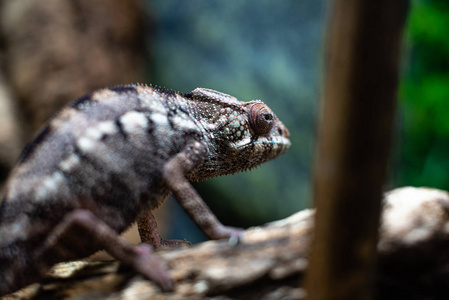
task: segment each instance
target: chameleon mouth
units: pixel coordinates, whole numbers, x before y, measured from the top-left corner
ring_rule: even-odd
[[[284,137],[277,137],[276,139],[263,141],[261,143],[265,148],[268,144],[271,152],[276,152],[276,156],[284,153],[288,150],[291,145],[291,143],[289,139]]]
[[[290,147],[291,143],[289,139],[284,137],[279,137],[272,140],[268,140],[263,142],[263,143],[270,144],[275,144],[288,148]]]
[[[248,147],[250,145],[252,145],[255,151],[260,151],[265,153],[270,152],[275,152],[279,155],[287,151],[291,144],[290,140],[283,136],[278,137],[270,138],[259,138],[254,141],[249,139],[242,140],[243,143],[239,143],[236,147],[236,149],[241,150]]]

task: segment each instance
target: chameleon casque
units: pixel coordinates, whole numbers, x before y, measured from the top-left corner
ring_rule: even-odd
[[[0,295],[8,294],[40,279],[54,263],[84,258],[102,249],[167,290],[171,289],[173,284],[165,265],[151,250],[162,245],[170,245],[177,241],[164,241],[160,238],[152,212],[172,193],[186,212],[206,235],[212,239],[227,238],[240,235],[241,229],[223,226],[208,208],[189,182],[246,170],[277,157],[289,148],[289,132],[267,106],[260,101],[240,102],[236,98],[213,90],[200,88],[185,94],[145,85],[126,85],[102,89],[85,96],[60,110],[23,151],[20,160],[8,179],[0,207]],[[137,220],[142,242],[139,246],[128,244],[118,235]]]

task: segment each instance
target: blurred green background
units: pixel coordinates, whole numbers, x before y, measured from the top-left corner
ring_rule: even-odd
[[[407,27],[403,78],[401,82],[398,120],[399,124],[399,130],[396,154],[397,162],[393,179],[393,186],[402,186],[407,185],[432,187],[449,190],[449,30],[449,2],[445,0],[414,0],[412,4]]]
[[[148,1],[148,11],[153,13],[155,27],[147,46],[151,53],[149,82],[185,92],[189,92],[197,87],[206,87],[230,94],[243,101],[258,99],[264,101],[290,130],[292,146],[288,152],[279,158],[246,173],[212,179],[195,185],[201,195],[222,222],[227,225],[246,227],[285,217],[309,205],[310,195],[310,168],[312,159],[318,102],[325,8],[324,1],[228,1],[177,0],[173,1]],[[174,201],[169,201],[171,220],[184,220],[173,228],[173,238],[183,238],[188,236],[190,241],[195,241],[191,234],[184,231],[197,229],[182,213]]]
[[[224,224],[246,227],[285,217],[310,205],[311,197],[311,170],[319,104],[325,40],[325,21],[329,9],[328,2],[311,0],[295,1],[216,1],[210,2],[195,0],[187,2],[179,1],[148,1],[148,9],[153,12],[155,28],[149,48],[151,52],[151,74],[149,82],[187,92],[199,86],[215,89],[232,95],[242,100],[260,99],[269,105],[290,130],[292,147],[285,155],[250,172],[211,180],[197,185],[204,198]],[[409,185],[434,187],[449,190],[449,37],[449,2],[444,0],[411,0],[411,8],[404,38],[404,50],[397,122],[397,131],[391,166],[391,179],[387,188]],[[185,236],[184,231],[195,226],[182,223],[174,227],[175,237]],[[174,202],[168,202],[178,219],[184,218]]]

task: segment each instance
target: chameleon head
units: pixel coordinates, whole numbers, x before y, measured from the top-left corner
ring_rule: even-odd
[[[221,175],[230,174],[250,169],[275,158],[284,153],[290,147],[289,135],[289,131],[270,109],[269,107],[260,101],[256,100],[244,103],[241,102],[234,107],[230,106],[222,109],[222,115],[217,123],[218,125],[212,134],[218,142],[213,150],[211,149],[209,157],[205,162],[208,169],[214,169],[216,174]]]
[[[259,101],[252,101],[245,104],[247,110],[246,115],[246,122],[244,128],[244,133],[241,139],[237,139],[232,145],[240,154],[242,156],[246,156],[248,161],[251,162],[250,168],[277,157],[285,152],[290,147],[290,142],[288,138],[290,134],[288,130],[280,120],[276,116],[267,105]]]

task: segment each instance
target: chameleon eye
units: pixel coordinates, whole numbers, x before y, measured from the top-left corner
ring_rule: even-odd
[[[249,114],[249,122],[251,127],[255,132],[255,133],[260,135],[265,134],[269,132],[273,126],[273,121],[274,117],[271,111],[265,104],[261,103],[257,103],[250,107]]]

